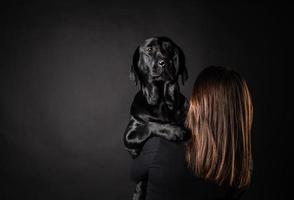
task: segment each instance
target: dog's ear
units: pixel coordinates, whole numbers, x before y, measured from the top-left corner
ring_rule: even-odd
[[[129,76],[130,80],[135,81],[136,86],[138,83],[138,67],[139,55],[140,57],[139,52],[139,47],[137,47],[133,55],[133,58],[130,72]]]
[[[185,62],[185,57],[183,51],[182,52],[181,48],[177,47],[175,48],[174,57],[174,64],[177,70],[177,77],[181,76],[182,82],[183,86],[185,82],[188,78],[188,73]]]
[[[158,89],[154,84],[150,83],[151,84],[143,85],[142,86],[142,90],[143,94],[145,97],[148,103],[148,104],[152,105],[156,105],[158,101],[159,97]]]
[[[166,82],[164,86],[164,98],[167,105],[170,110],[173,110],[178,109],[179,98],[180,93],[179,86],[178,82],[173,83],[167,82]]]

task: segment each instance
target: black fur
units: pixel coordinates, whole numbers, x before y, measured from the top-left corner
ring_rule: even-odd
[[[140,82],[140,90],[136,95],[131,106],[130,113],[131,117],[124,134],[124,143],[127,149],[133,157],[138,156],[143,145],[147,139],[153,136],[159,136],[172,141],[180,141],[189,138],[189,134],[184,127],[184,123],[188,106],[188,101],[180,92],[178,80],[181,75],[183,85],[188,77],[184,55],[181,49],[167,37],[153,37],[144,41],[135,51],[133,57],[133,63],[131,67],[130,79],[135,81],[136,85]],[[144,199],[147,179],[138,183],[134,194],[133,199]]]

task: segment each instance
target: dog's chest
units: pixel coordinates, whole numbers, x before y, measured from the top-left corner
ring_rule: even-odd
[[[171,122],[175,121],[175,117],[174,115],[175,113],[168,109],[167,105],[163,102],[162,102],[157,105],[153,106],[145,107],[146,108],[145,113],[146,111],[146,114],[150,115],[151,118],[156,121],[169,122]]]
[[[132,105],[131,110],[131,115],[142,121],[147,121],[151,122],[151,121],[155,122],[170,123],[174,123],[178,124],[182,122],[179,122],[183,120],[179,119],[180,115],[181,117],[181,110],[183,109],[179,109],[175,111],[169,109],[167,105],[164,101],[159,102],[157,105],[150,105],[144,101],[140,98],[135,98]]]

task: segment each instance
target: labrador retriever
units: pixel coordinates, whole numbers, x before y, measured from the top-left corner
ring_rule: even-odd
[[[178,81],[180,77],[183,85],[188,77],[183,51],[170,39],[166,37],[152,37],[145,40],[135,51],[133,55],[133,61],[130,73],[130,79],[140,84],[140,89],[133,100],[130,111],[130,120],[125,131],[123,140],[126,148],[133,158],[139,155],[141,148],[148,139],[153,136],[159,136],[171,141],[181,141],[189,138],[188,132],[184,127],[184,123],[188,106],[188,100],[180,93],[180,89]],[[138,183],[134,194],[133,199],[144,199],[144,194],[146,187],[146,180]]]

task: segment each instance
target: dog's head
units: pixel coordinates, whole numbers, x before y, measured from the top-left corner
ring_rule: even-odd
[[[185,60],[183,52],[172,40],[166,37],[152,37],[145,40],[135,51],[133,57],[133,62],[131,68],[130,75],[130,79],[135,81],[136,85],[139,82],[147,99],[149,104],[155,104],[158,98],[158,94],[157,90],[156,83],[163,83],[167,82],[178,85],[178,80],[181,75],[182,85],[187,80],[188,76],[187,70],[185,64]]]
[[[187,70],[185,64],[185,60],[184,55],[181,49],[170,39],[166,37],[152,37],[145,40],[135,51],[133,57],[133,61],[130,74],[130,79],[135,81],[136,85],[139,82],[144,85],[147,85],[147,83],[155,81],[177,81],[180,75],[181,76],[183,85],[188,77]]]

